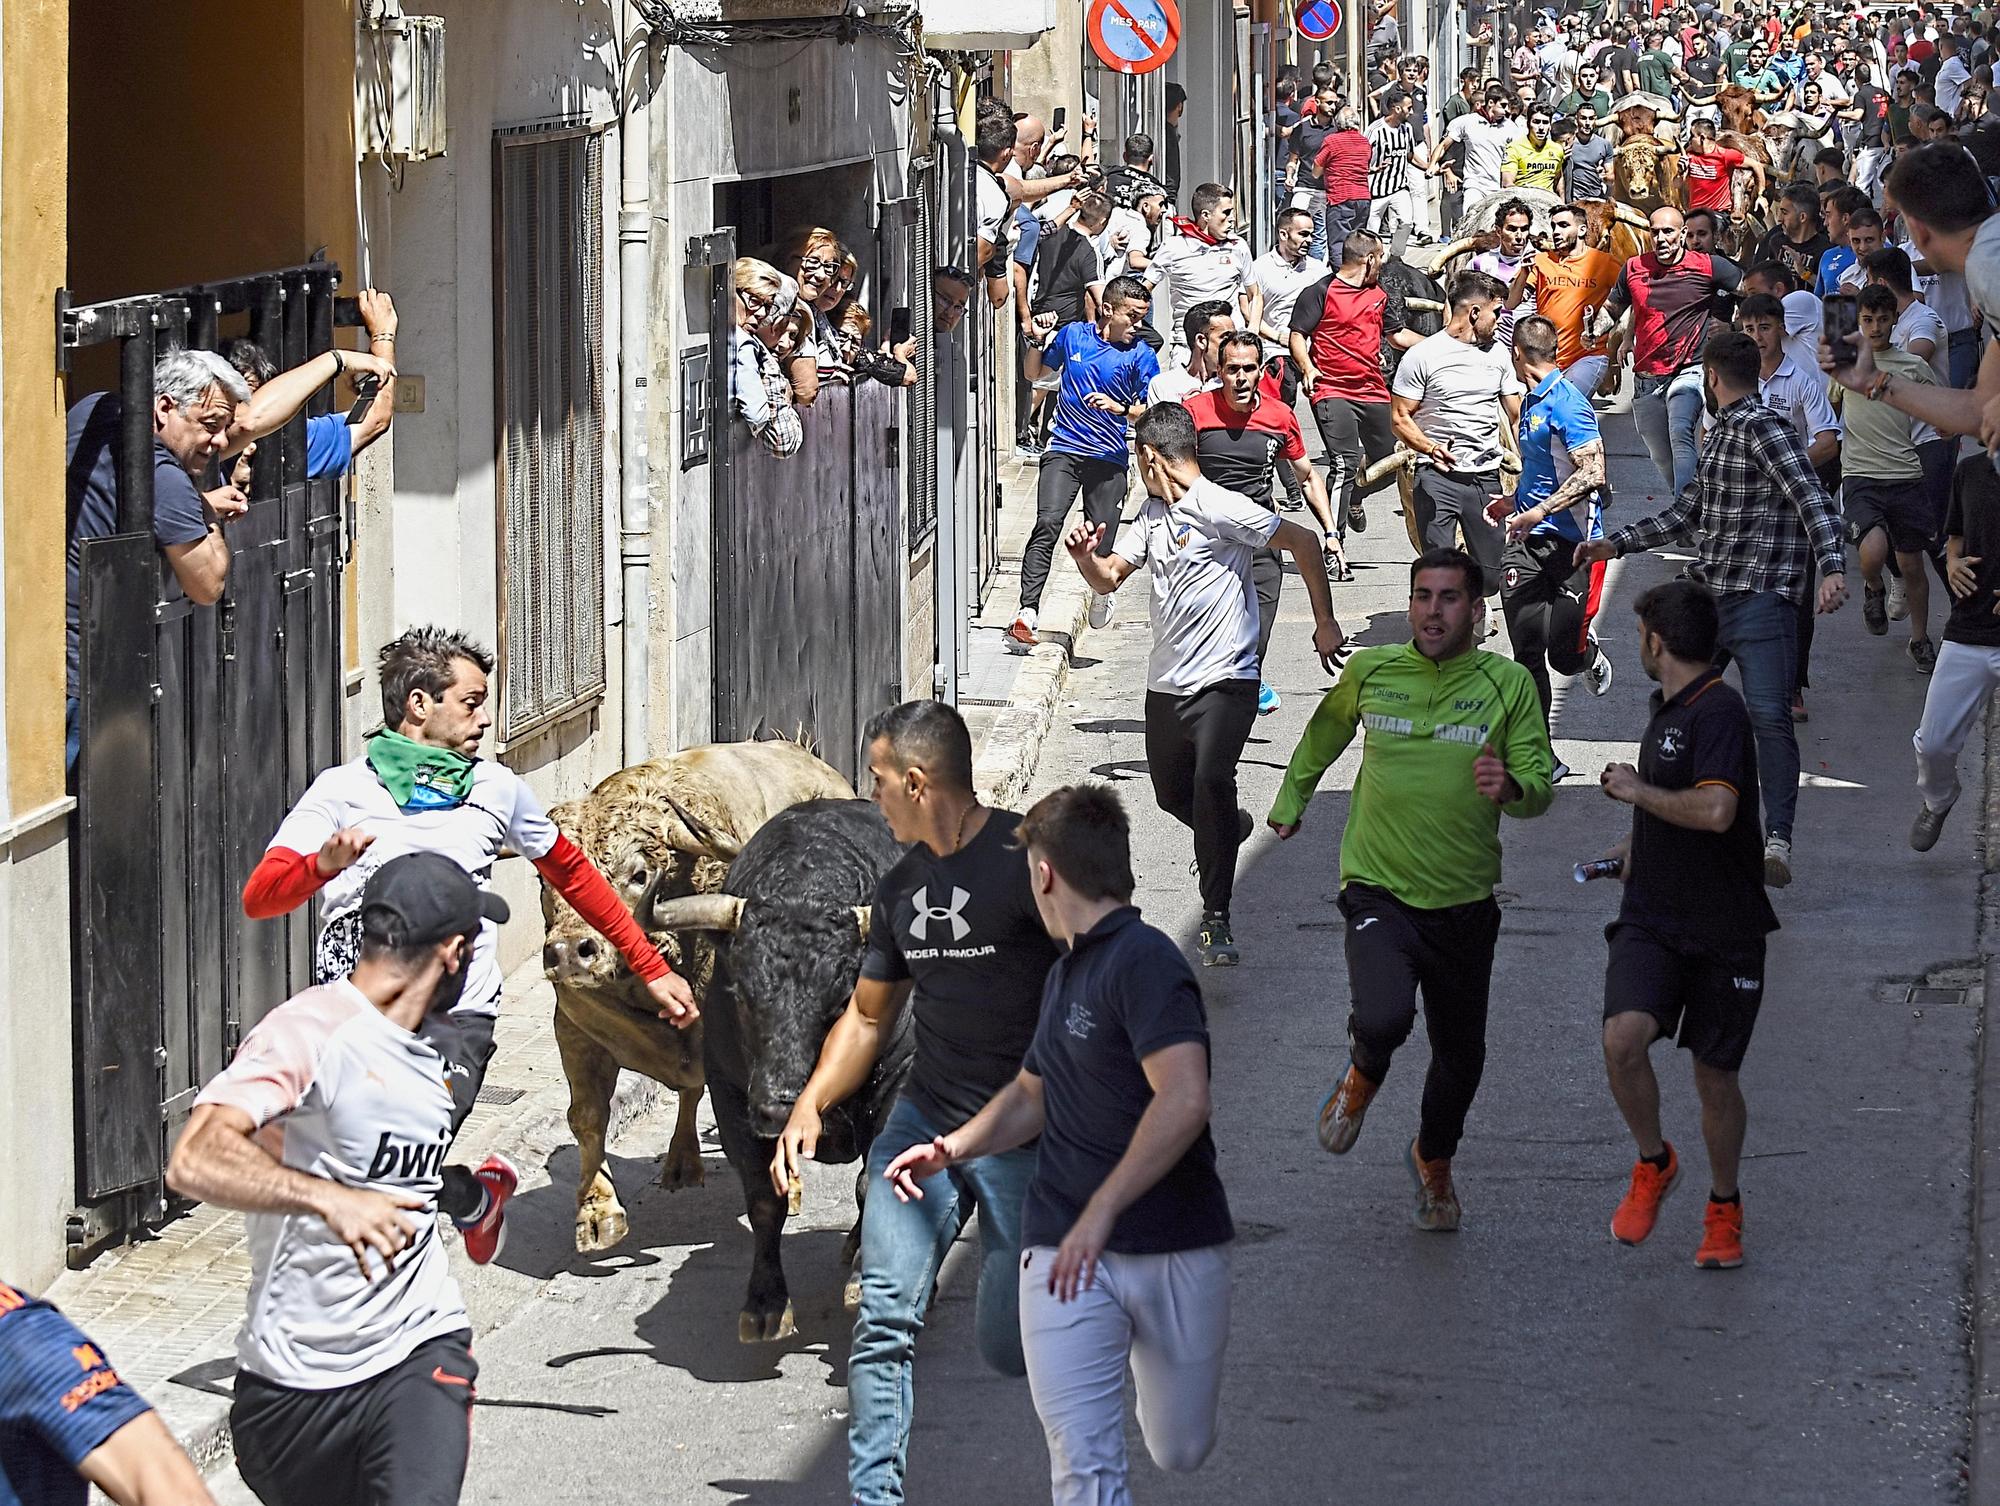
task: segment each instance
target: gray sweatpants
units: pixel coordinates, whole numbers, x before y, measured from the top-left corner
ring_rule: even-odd
[[[1956,771],[1956,761],[1988,699],[2000,685],[2000,650],[1944,641],[1940,648],[1927,690],[1923,716],[1913,738],[1919,791],[1928,810],[1948,811],[1962,792]]]
[[[1064,1304],[1048,1291],[1048,1276],[1056,1251],[1047,1245],[1025,1249],[1019,1289],[1021,1335],[1033,1400],[1049,1447],[1053,1506],[1131,1506],[1124,1422],[1124,1377],[1128,1362],[1136,1385],[1138,1421],[1150,1456],[1161,1469],[1184,1473],[1198,1468],[1215,1446],[1222,1365],[1229,1329],[1230,1264],[1227,1244],[1166,1254],[1133,1255],[1104,1252],[1091,1287]]]

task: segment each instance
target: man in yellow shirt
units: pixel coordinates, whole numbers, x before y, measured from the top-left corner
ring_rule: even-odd
[[[1550,138],[1553,114],[1547,106],[1537,105],[1529,109],[1527,134],[1515,139],[1507,149],[1502,160],[1502,186],[1528,188],[1556,193],[1566,154],[1565,145]]]

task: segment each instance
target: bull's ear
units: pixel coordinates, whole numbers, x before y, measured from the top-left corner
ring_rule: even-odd
[[[741,849],[741,844],[730,834],[701,819],[679,801],[668,795],[665,799],[685,834],[686,841],[670,839],[671,844],[678,849],[700,856],[708,856],[726,863],[733,861]]]
[[[852,907],[860,940],[865,943],[869,937],[872,917],[872,905],[858,905]]]

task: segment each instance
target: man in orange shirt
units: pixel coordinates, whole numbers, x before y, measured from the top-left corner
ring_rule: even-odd
[[[1509,292],[1508,307],[1531,301],[1532,311],[1554,322],[1558,332],[1557,363],[1567,380],[1588,397],[1606,376],[1608,361],[1606,343],[1591,341],[1585,333],[1586,317],[1602,303],[1620,276],[1620,260],[1583,244],[1581,237],[1587,222],[1584,210],[1566,204],[1551,211],[1552,241],[1516,278]]]

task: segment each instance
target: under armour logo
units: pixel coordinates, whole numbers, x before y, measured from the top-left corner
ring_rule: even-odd
[[[921,887],[911,896],[915,912],[911,924],[911,934],[918,941],[928,940],[928,927],[932,921],[949,921],[952,931],[952,941],[963,941],[972,929],[961,913],[971,896],[967,890],[953,886],[949,906],[935,906],[930,903],[927,887]]]

